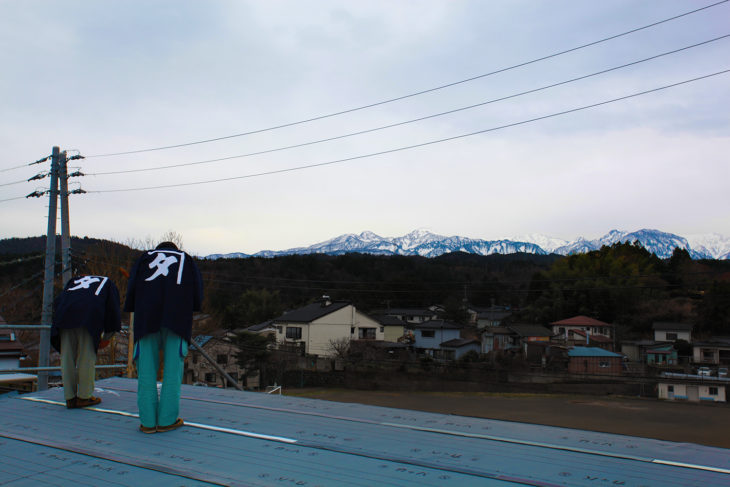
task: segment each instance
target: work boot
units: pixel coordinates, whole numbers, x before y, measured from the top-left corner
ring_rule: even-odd
[[[82,408],[95,405],[100,403],[101,399],[97,397],[91,396],[90,397],[86,399],[82,398],[76,398],[76,406],[74,407],[81,408]]]
[[[77,399],[75,396],[74,398],[67,400],[66,401],[66,406],[68,409],[77,408]]]

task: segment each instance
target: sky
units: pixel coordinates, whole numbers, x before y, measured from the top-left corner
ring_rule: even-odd
[[[172,230],[181,236],[186,250],[197,255],[304,247],[343,234],[369,230],[385,237],[400,236],[420,227],[438,234],[490,239],[538,233],[562,239],[597,238],[611,230],[653,228],[681,235],[716,233],[729,236],[730,73],[528,123],[523,122],[639,93],[730,69],[730,37],[589,78],[519,96],[514,95],[630,63],[730,34],[730,2],[611,40],[487,76],[480,76],[578,47],[709,5],[718,0],[506,1],[156,1],[0,1],[0,238],[45,235],[48,198],[19,198],[39,189],[48,189],[49,179],[25,181],[50,165],[26,165],[50,154],[53,146],[87,158],[68,163],[86,174],[71,185],[88,193],[70,196],[71,234],[126,242],[155,239]],[[478,104],[482,106],[386,129],[371,130]],[[231,158],[361,132],[368,133],[262,154]],[[379,103],[476,77],[467,82],[386,103]],[[221,158],[228,160],[163,169],[152,168]],[[159,150],[145,150],[224,137],[217,141]],[[448,141],[392,152],[397,149],[456,137]],[[138,190],[179,183],[186,186]]]

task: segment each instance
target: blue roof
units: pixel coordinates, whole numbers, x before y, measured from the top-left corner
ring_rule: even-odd
[[[600,348],[596,347],[582,347],[576,346],[568,351],[568,355],[572,357],[622,357],[622,355]]]
[[[146,435],[137,430],[136,379],[113,378],[98,381],[96,394],[104,401],[96,408],[66,410],[61,388],[1,400],[4,421],[0,430],[0,480],[13,485],[114,485],[119,486],[236,485],[259,486],[277,485],[441,487],[539,485],[587,485],[587,479],[599,479],[605,485],[726,485],[730,474],[730,453],[726,449],[554,427],[258,393],[182,385],[181,414],[187,425],[171,432]]]
[[[212,336],[206,335],[198,335],[194,337],[193,336],[192,342],[198,347],[203,347],[207,342],[213,338]]]

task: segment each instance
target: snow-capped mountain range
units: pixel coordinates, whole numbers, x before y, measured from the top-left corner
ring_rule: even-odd
[[[602,237],[594,240],[587,240],[581,237],[572,242],[537,234],[533,234],[509,239],[490,240],[474,239],[457,236],[443,236],[419,229],[402,236],[393,238],[382,237],[368,230],[359,234],[344,234],[329,240],[306,247],[300,247],[278,251],[262,251],[252,255],[241,253],[219,254],[207,255],[207,259],[258,257],[272,257],[290,255],[318,253],[332,255],[339,255],[347,253],[364,253],[382,255],[416,255],[426,257],[433,257],[453,252],[464,252],[482,255],[499,254],[509,254],[521,252],[543,255],[552,253],[563,255],[588,252],[619,242],[639,242],[644,248],[662,258],[669,258],[676,247],[686,249],[693,259],[730,259],[730,238],[715,233],[704,235],[693,235],[687,238],[657,230],[645,229],[632,232],[612,230]]]

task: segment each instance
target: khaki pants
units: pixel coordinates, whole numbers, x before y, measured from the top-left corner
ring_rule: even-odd
[[[85,328],[76,328],[72,329],[59,329],[61,345],[61,365],[65,400],[76,398],[87,399],[92,396],[94,389],[96,354],[91,336]]]

